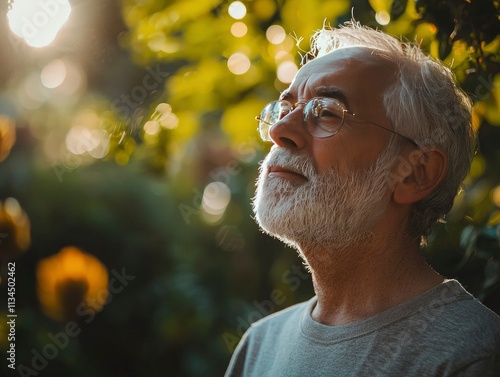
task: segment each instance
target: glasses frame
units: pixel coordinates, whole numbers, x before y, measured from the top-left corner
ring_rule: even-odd
[[[420,149],[420,147],[416,141],[391,129],[369,120],[363,118],[353,113],[349,112],[341,102],[334,98],[328,97],[314,97],[307,101],[300,101],[293,104],[286,100],[281,100],[273,101],[267,104],[264,109],[271,105],[279,103],[284,103],[290,105],[290,111],[282,118],[272,124],[264,120],[260,115],[255,118],[259,122],[258,131],[263,141],[272,141],[269,133],[272,127],[279,121],[283,119],[295,110],[300,105],[305,105],[303,110],[303,123],[307,124],[308,111],[305,111],[310,103],[315,100],[326,99],[336,101],[342,110],[342,122],[339,128],[333,133],[326,136],[316,136],[312,134],[308,127],[306,127],[307,130],[313,137],[326,138],[334,136],[344,127],[346,117],[351,120],[358,123],[365,123],[374,125],[385,130],[403,138],[409,142],[418,149]],[[267,135],[263,128],[263,125],[268,126]]]

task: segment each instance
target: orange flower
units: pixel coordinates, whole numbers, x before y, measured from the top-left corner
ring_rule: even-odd
[[[9,154],[11,149],[15,142],[16,138],[15,128],[14,125],[14,121],[8,117],[4,115],[0,115],[0,162],[4,160]]]
[[[40,261],[37,267],[38,298],[45,314],[54,319],[62,321],[76,318],[78,314],[85,310],[101,311],[108,297],[108,272],[105,266],[95,257],[82,251],[76,247],[70,246],[62,249],[59,253]]]
[[[12,198],[7,198],[4,203],[0,202],[0,261],[8,261],[13,259],[18,255],[26,251],[30,245],[30,223],[28,217],[21,207],[16,199]]]

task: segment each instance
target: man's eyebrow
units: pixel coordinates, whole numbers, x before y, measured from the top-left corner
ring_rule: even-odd
[[[338,100],[342,103],[343,103],[348,109],[349,105],[347,98],[343,92],[339,89],[335,87],[320,86],[320,87],[315,88],[315,93],[319,96],[333,98]]]
[[[346,96],[341,90],[336,87],[321,86],[314,89],[316,96],[332,98],[336,99],[342,103],[348,108],[349,104]],[[286,100],[292,97],[290,89],[286,89],[280,94],[279,99],[282,100]]]

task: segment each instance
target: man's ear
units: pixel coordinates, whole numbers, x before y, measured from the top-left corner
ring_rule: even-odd
[[[414,150],[404,157],[401,157],[396,172],[397,179],[394,185],[393,197],[394,201],[400,204],[409,204],[418,202],[427,196],[441,183],[445,176],[447,165],[447,159],[444,153],[438,148],[426,148],[424,149]]]

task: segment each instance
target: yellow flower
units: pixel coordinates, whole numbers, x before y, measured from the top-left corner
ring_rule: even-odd
[[[8,117],[0,114],[0,162],[4,160],[9,154],[11,149],[15,142],[16,138],[15,128],[14,125],[14,121]]]
[[[28,249],[31,241],[30,236],[30,223],[28,217],[21,207],[16,199],[12,198],[7,198],[4,203],[0,202],[0,262],[3,261],[3,262],[11,260]]]
[[[97,258],[75,247],[71,246],[62,249],[59,253],[44,259],[40,261],[37,267],[37,291],[39,300],[45,314],[53,319],[63,321],[76,318],[78,314],[90,310],[96,312],[102,309],[108,297],[108,272],[106,268]]]

